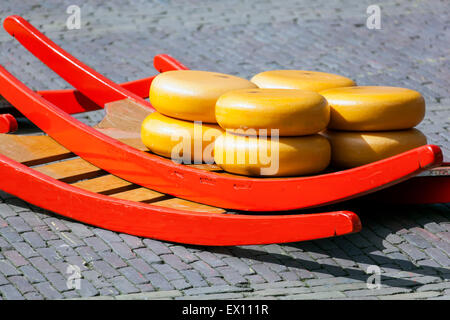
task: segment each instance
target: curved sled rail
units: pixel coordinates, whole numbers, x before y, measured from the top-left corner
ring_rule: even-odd
[[[134,235],[175,242],[199,245],[212,245],[216,246],[278,243],[303,241],[346,234],[360,231],[361,227],[360,221],[356,214],[346,211],[313,214],[289,215],[244,215],[195,212],[159,207],[154,205],[118,199],[84,190],[54,179],[0,154],[0,189],[35,205],[62,215],[72,219],[110,230]]]
[[[97,110],[103,108],[103,104],[102,107],[90,99],[78,90],[72,89],[64,89],[62,90],[50,90],[38,91],[37,93],[47,100],[61,108],[64,111],[70,114],[80,113],[90,111]],[[149,95],[149,90],[152,82],[155,76],[145,78],[119,84],[123,88],[143,99],[147,98]],[[153,63],[155,68],[158,72],[164,72],[174,70],[188,69],[183,64],[167,54],[155,55]]]
[[[117,100],[126,99],[137,101],[153,110],[154,109],[148,101],[142,99],[138,96],[108,79],[66,52],[54,43],[23,18],[19,16],[10,16],[5,19],[4,24],[4,29],[14,37],[40,60],[45,63],[51,63],[53,70],[59,74],[65,74],[64,79],[82,92],[99,106],[103,106],[106,103]]]
[[[89,162],[113,174],[126,180],[154,190],[166,193],[182,198],[219,207],[250,211],[277,211],[311,207],[333,203],[378,190],[404,180],[428,168],[439,165],[442,160],[442,154],[439,147],[431,145],[420,147],[390,158],[363,166],[338,172],[307,177],[287,178],[249,178],[240,176],[216,173],[198,169],[175,163],[168,159],[137,150],[82,123],[69,115],[24,85],[2,67],[0,67],[0,94],[18,109],[31,121],[62,145]]]

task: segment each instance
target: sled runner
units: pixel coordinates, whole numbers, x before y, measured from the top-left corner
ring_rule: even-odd
[[[348,211],[343,211],[312,214],[290,214],[277,215],[245,214],[232,214],[221,208],[213,207],[188,201],[138,186],[112,175],[80,158],[47,136],[26,136],[6,134],[0,134],[0,189],[35,205],[52,211],[72,219],[107,229],[134,235],[175,242],[199,245],[236,245],[292,242],[336,236],[359,231],[362,227],[356,214]]]
[[[250,178],[221,172],[217,167],[204,165],[192,166],[177,164],[167,159],[145,152],[136,136],[141,122],[152,109],[150,103],[143,99],[143,90],[136,93],[114,83],[79,61],[60,48],[21,17],[12,16],[5,19],[4,28],[37,57],[75,87],[79,91],[53,91],[39,94],[31,90],[4,69],[0,67],[0,94],[4,97],[30,120],[60,144],[93,165],[123,179],[144,187],[191,201],[224,208],[249,211],[278,211],[314,207],[333,203],[361,196],[394,185],[442,163],[442,154],[439,147],[431,145],[420,147],[386,159],[356,168],[306,177],[282,178]],[[75,112],[81,112],[107,105],[107,117],[95,128],[88,127],[69,115]],[[156,56],[155,65],[158,71],[185,69],[183,65],[167,56]],[[143,87],[151,84],[151,78],[141,83]],[[71,96],[70,103],[65,103],[64,95]]]

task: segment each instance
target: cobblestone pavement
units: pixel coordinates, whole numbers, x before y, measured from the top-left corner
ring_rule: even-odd
[[[28,204],[6,193],[0,193],[0,299],[58,299],[87,297],[129,299],[404,299],[450,299],[450,204],[407,207],[403,206],[368,206],[352,204],[337,206],[344,209],[354,209],[361,217],[364,229],[360,233],[336,238],[279,245],[224,247],[207,247],[189,246],[146,239],[108,231],[68,220]],[[381,1],[381,30],[366,29],[366,10],[371,1],[231,1],[40,1],[12,1],[0,0],[1,19],[10,14],[20,14],[77,57],[117,82],[141,78],[153,73],[152,58],[157,53],[169,53],[191,68],[223,72],[249,77],[260,71],[278,68],[302,68],[337,73],[353,78],[361,85],[391,85],[408,87],[420,91],[427,100],[427,115],[420,127],[432,143],[440,145],[449,160],[450,94],[449,60],[450,55],[449,8],[447,1]],[[38,90],[70,87],[23,49],[2,30],[0,34],[0,63],[32,88]],[[81,30],[66,30],[65,23],[67,18],[66,9],[71,3],[81,6]],[[381,289],[369,289],[366,284],[369,265],[379,266],[381,273]],[[82,274],[81,289],[68,289],[66,282],[71,274],[69,265],[79,266]],[[87,123],[92,124],[102,119],[101,111],[77,116]]]

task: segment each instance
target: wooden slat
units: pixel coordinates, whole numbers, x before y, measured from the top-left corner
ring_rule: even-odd
[[[96,177],[104,173],[104,171],[94,166],[88,162],[80,158],[75,159],[63,161],[32,168],[51,177],[58,180],[69,183],[85,179]]]
[[[107,175],[87,180],[80,181],[73,184],[72,185],[86,190],[107,195],[109,194],[118,193],[126,191],[140,187],[118,177],[109,174]]]
[[[144,188],[138,186],[112,175],[103,176],[88,180],[81,181],[71,185],[87,190],[112,196],[116,198],[134,201],[144,202],[159,206],[177,209],[201,212],[206,212],[223,213],[225,210],[177,198]]]
[[[224,213],[227,211],[221,208],[214,207],[198,203],[174,197],[170,199],[153,202],[150,204],[154,205],[171,208],[176,209],[192,211],[200,212],[217,213]]]
[[[110,128],[114,128],[122,131],[140,133],[141,126],[143,121],[147,116],[153,112],[152,110],[146,107],[141,104],[134,102],[128,99],[117,101],[105,104],[106,115],[102,121],[95,126],[95,128],[105,129]]]
[[[8,134],[0,134],[0,153],[16,161],[29,166],[65,159],[74,156],[71,152],[59,144],[51,138],[47,136],[34,136],[30,135],[25,136]]]
[[[126,200],[141,202],[147,202],[157,200],[164,200],[170,197],[166,195],[149,189],[140,187],[140,188],[135,189],[118,193],[109,195],[112,197],[121,199]]]

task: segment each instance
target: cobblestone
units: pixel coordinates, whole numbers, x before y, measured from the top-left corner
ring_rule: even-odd
[[[0,299],[71,299],[75,298],[124,299],[449,299],[450,255],[450,204],[414,206],[354,205],[362,220],[363,232],[334,238],[297,243],[226,247],[189,246],[142,238],[105,230],[66,219],[0,191]],[[169,53],[193,69],[217,71],[248,78],[261,71],[281,68],[317,70],[350,76],[360,85],[391,85],[411,88],[422,92],[427,104],[427,115],[418,128],[426,134],[429,142],[441,146],[447,162],[450,158],[450,86],[446,43],[450,42],[448,27],[449,10],[445,2],[435,0],[415,2],[413,10],[409,1],[399,0],[381,3],[382,27],[379,31],[365,29],[367,3],[344,0],[332,6],[324,0],[313,3],[299,0],[254,2],[250,0],[202,1],[186,0],[182,6],[164,1],[112,1],[106,6],[100,2],[85,2],[82,7],[82,29],[66,32],[66,2],[51,2],[31,8],[31,1],[4,1],[0,9],[2,16],[21,14],[64,48],[116,82],[133,80],[154,73],[151,56],[160,53]],[[35,90],[70,88],[68,84],[49,70],[6,33],[0,30],[0,63]],[[380,291],[366,289],[367,266],[378,265],[382,271]],[[68,289],[65,285],[68,265],[80,266],[82,277],[80,290]],[[104,111],[76,115],[82,122],[93,125],[102,119]],[[338,206],[336,210],[350,210],[347,206]]]

